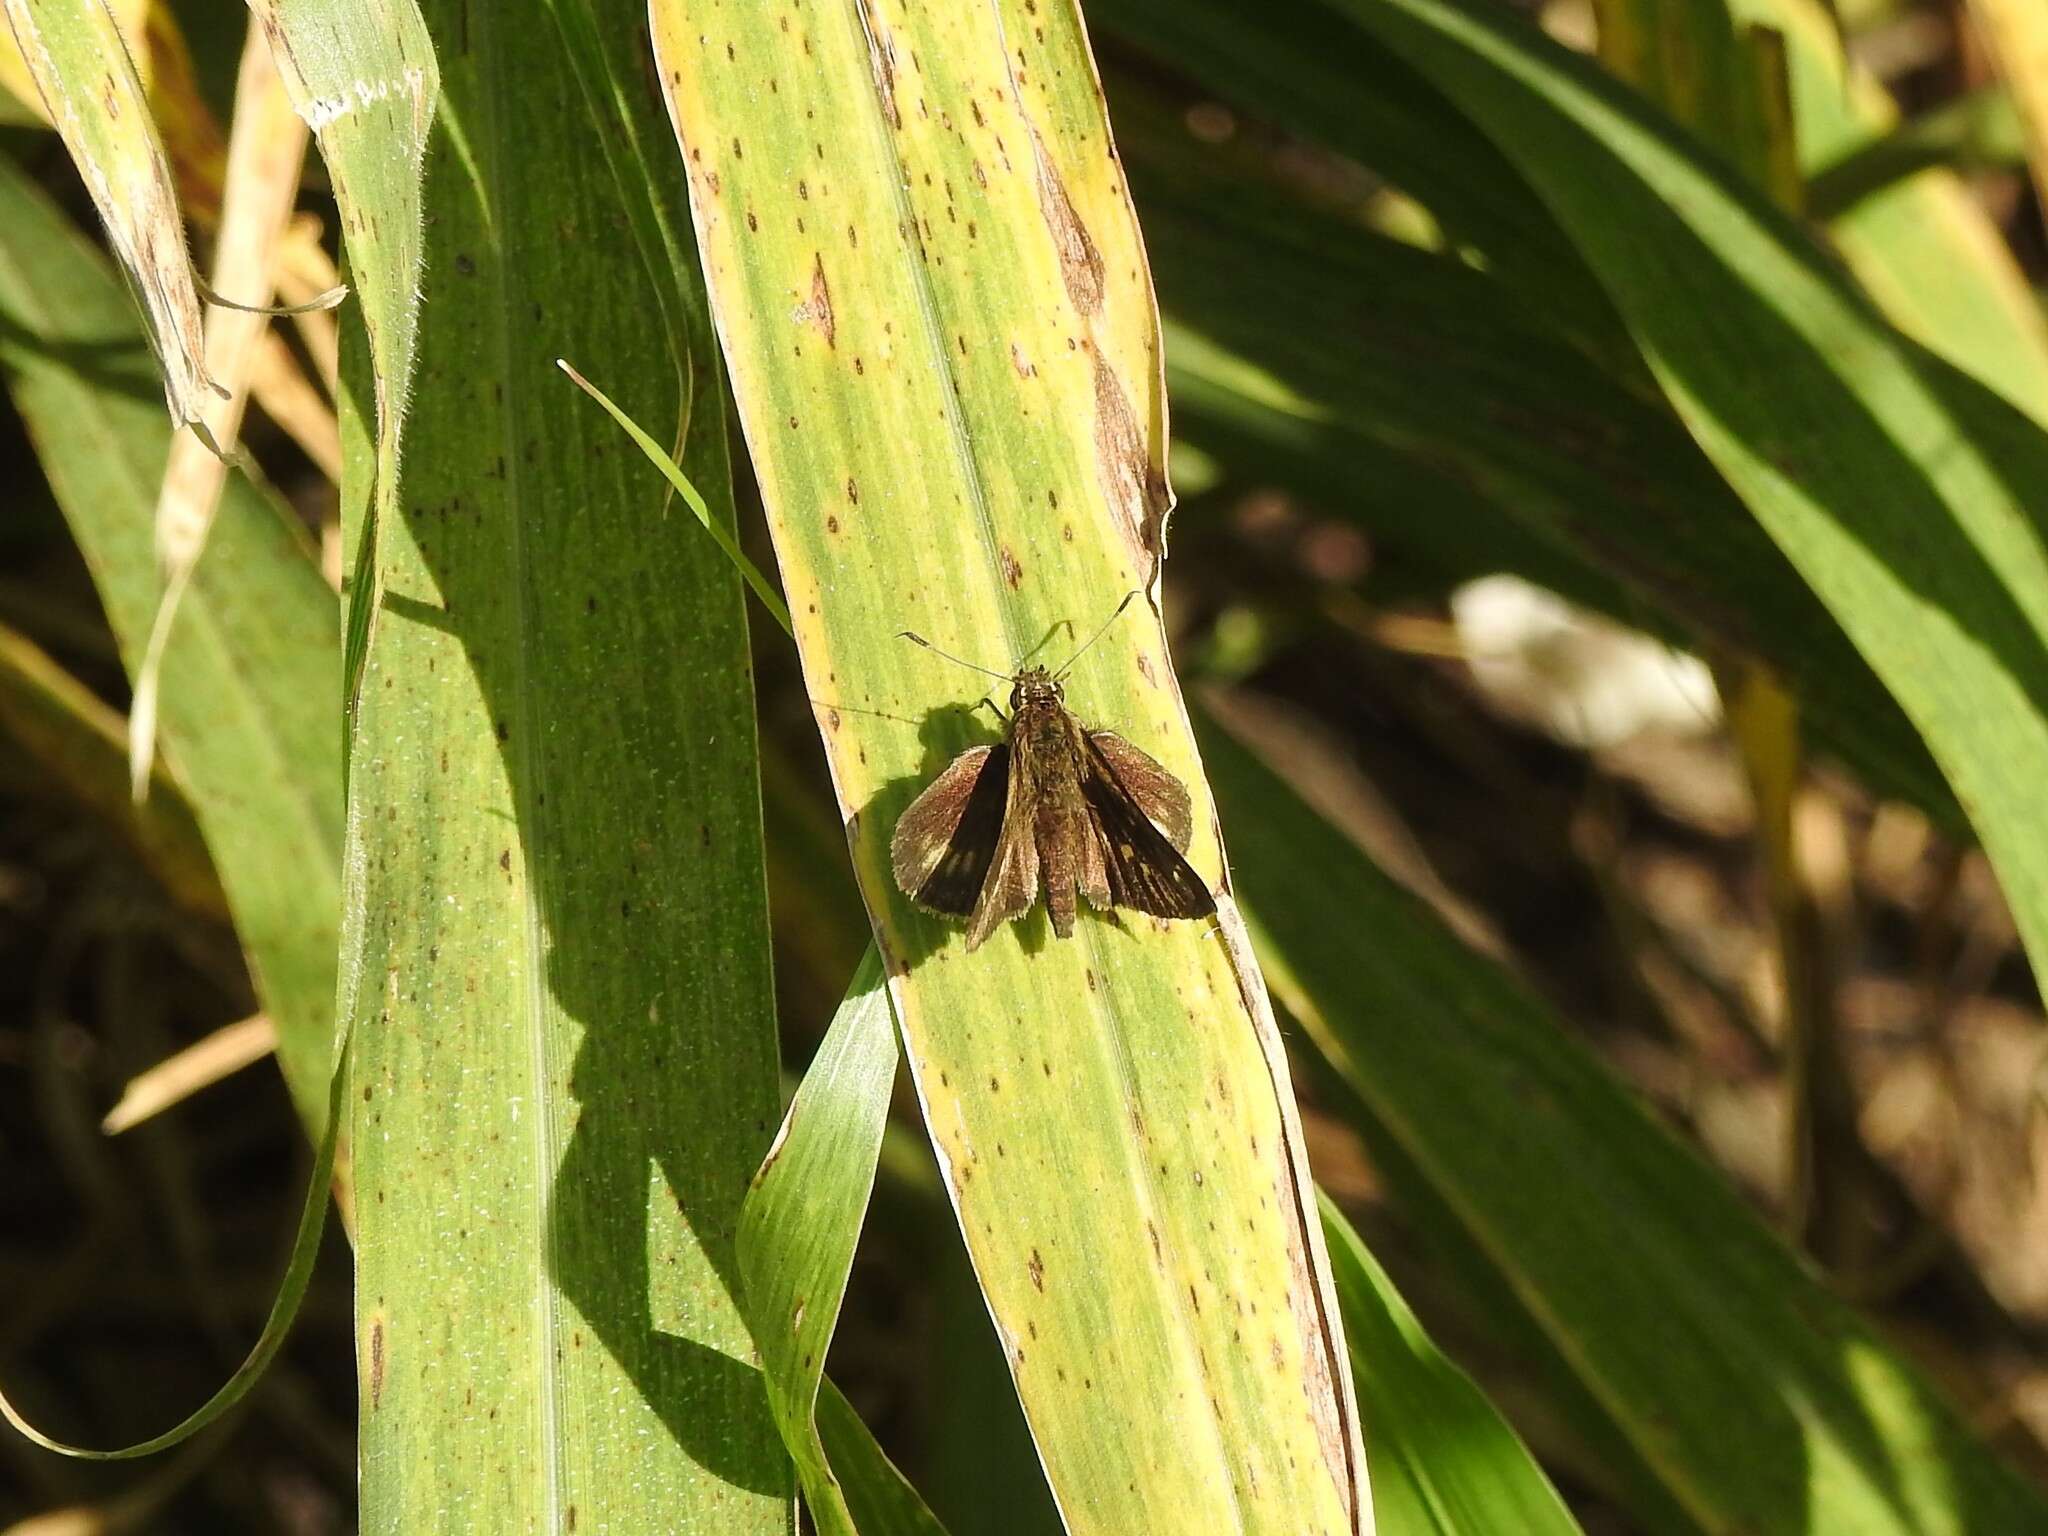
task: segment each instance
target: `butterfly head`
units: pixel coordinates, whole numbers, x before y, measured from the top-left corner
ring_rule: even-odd
[[[1032,666],[1021,671],[1014,677],[1010,705],[1013,713],[1035,704],[1062,704],[1064,697],[1063,684],[1043,666]]]

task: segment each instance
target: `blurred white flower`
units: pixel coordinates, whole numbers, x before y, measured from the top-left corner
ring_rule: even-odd
[[[1487,698],[1504,712],[1539,728],[1564,744],[1594,750],[1612,747],[1648,730],[1695,736],[1716,729],[1721,719],[1720,701],[1710,671],[1700,659],[1572,605],[1556,593],[1502,573],[1468,582],[1453,593],[1450,604],[1454,624],[1474,679]]]

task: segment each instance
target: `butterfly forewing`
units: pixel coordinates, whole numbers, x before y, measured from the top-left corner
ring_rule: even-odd
[[[1135,796],[1095,740],[1091,756],[1095,770],[1084,777],[1083,792],[1092,814],[1092,828],[1099,841],[1112,904],[1166,918],[1196,918],[1215,912],[1215,902],[1205,882]],[[1177,826],[1184,831],[1189,820],[1183,788]]]
[[[1191,805],[1189,793],[1182,782],[1156,760],[1113,731],[1101,730],[1089,734],[1090,743],[1099,751],[1113,775],[1148,818],[1163,830],[1175,849],[1184,853],[1191,837]]]
[[[892,868],[899,887],[921,907],[946,916],[966,917],[973,912],[992,864],[1003,829],[1009,786],[1010,751],[1006,744],[973,747],[956,758],[901,815],[891,840]]]
[[[1040,862],[1033,834],[1034,765],[1028,752],[1017,750],[1014,733],[1008,760],[1002,825],[992,861],[973,909],[965,944],[970,951],[980,946],[1002,923],[1025,915],[1037,897],[1040,880]]]

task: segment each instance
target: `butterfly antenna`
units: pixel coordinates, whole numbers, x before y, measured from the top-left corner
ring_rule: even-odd
[[[1069,659],[1055,674],[1055,682],[1064,679],[1074,666],[1093,645],[1102,638],[1143,589],[1132,589],[1124,597],[1113,612],[1090,638]]]
[[[910,631],[900,631],[897,638],[906,639],[960,666],[1008,682],[1011,675],[981,666],[942,649],[920,635]]]

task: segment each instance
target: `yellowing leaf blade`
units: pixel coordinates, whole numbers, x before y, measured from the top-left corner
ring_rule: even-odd
[[[1367,1525],[1359,1453],[1311,1204],[1293,1144],[1284,1067],[1260,1038],[1258,975],[1207,925],[1083,913],[1072,940],[1055,940],[1035,913],[968,956],[957,928],[916,912],[893,884],[886,847],[898,813],[954,752],[989,735],[977,677],[894,637],[901,628],[999,670],[1068,625],[1085,637],[1134,588],[1154,589],[1167,503],[1156,315],[1077,13],[1063,4],[917,9],[878,2],[777,11],[654,7],[657,59],[686,160],[712,304],[765,500],[797,638],[930,1132],[1053,1489],[1071,1530],[1350,1531]],[[1216,884],[1222,864],[1204,784],[1155,610],[1133,607],[1070,676],[1069,701],[1087,723],[1120,731],[1184,779],[1195,801],[1194,866]]]

